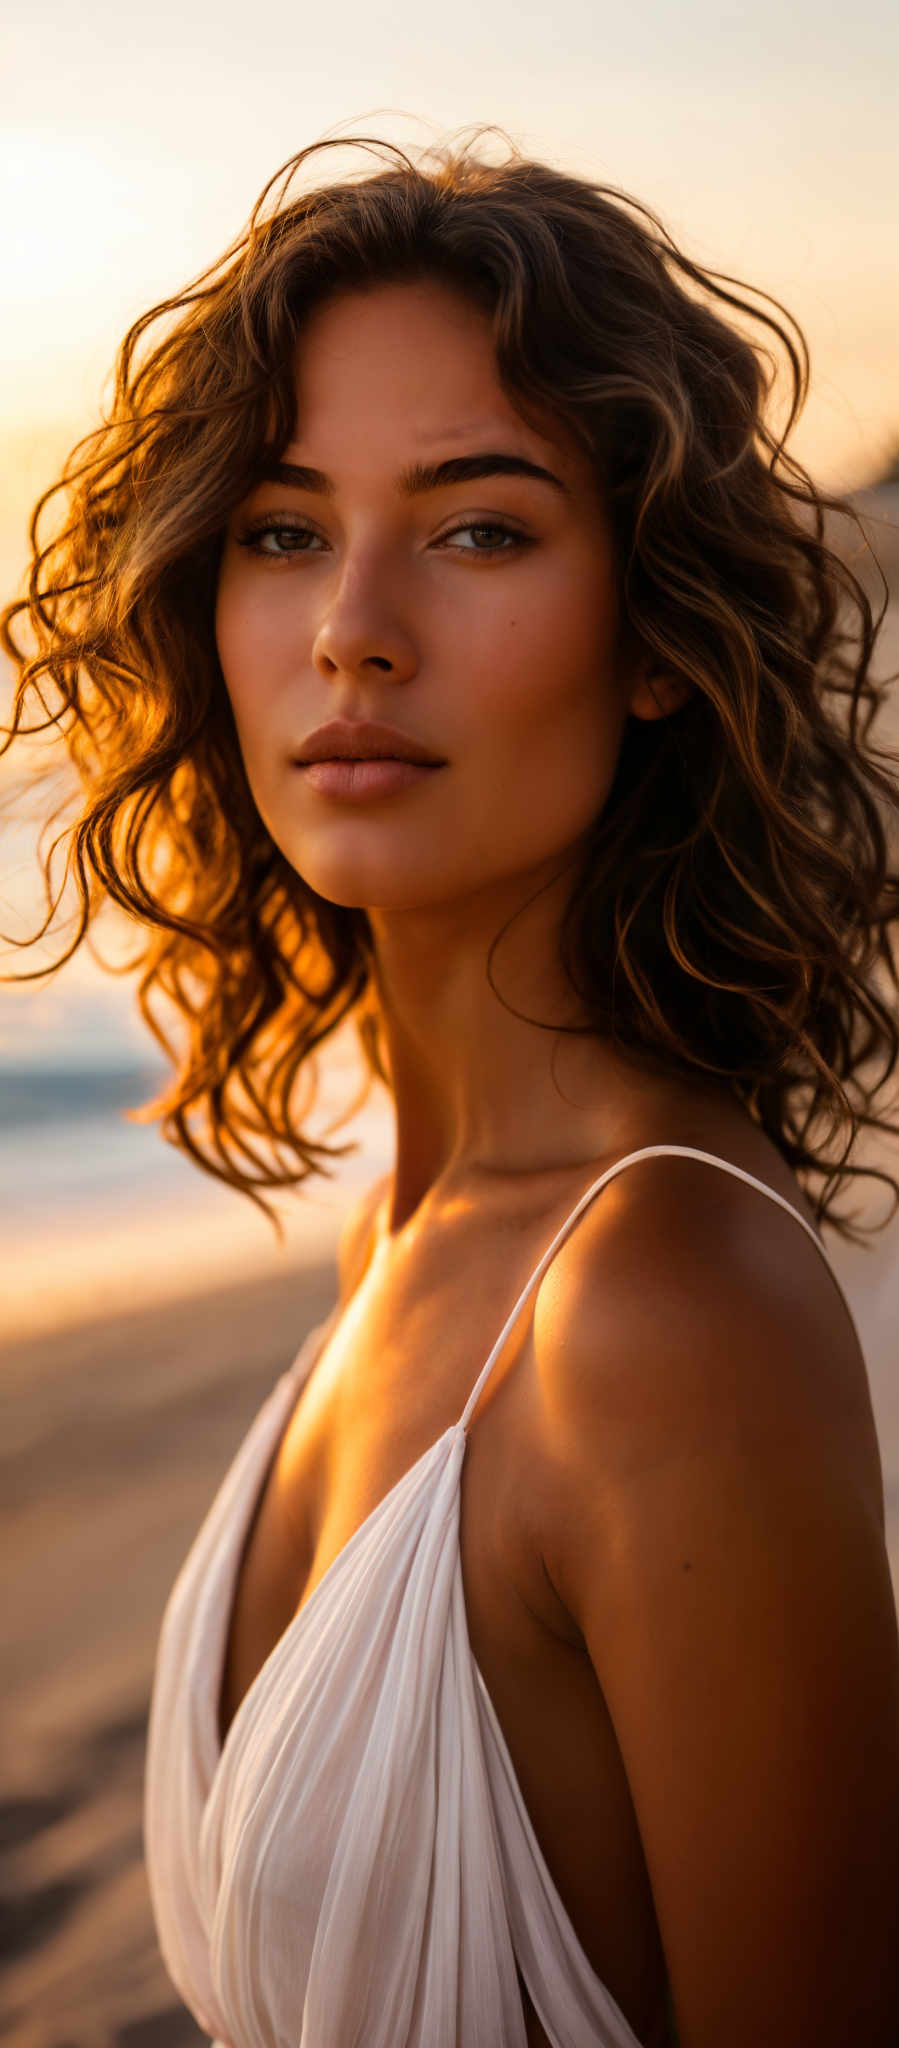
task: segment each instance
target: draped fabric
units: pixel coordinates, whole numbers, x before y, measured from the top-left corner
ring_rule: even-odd
[[[147,1872],[162,1957],[181,1998],[221,2048],[527,2048],[519,1970],[553,2048],[641,2048],[635,2035],[582,1949],[537,1842],[495,1710],[469,1645],[459,1550],[460,1482],[469,1418],[513,1324],[556,1251],[598,1190],[637,1157],[683,1152],[734,1172],[789,1210],[827,1257],[804,1218],[763,1183],[714,1155],[681,1146],[654,1146],[621,1159],[582,1196],[532,1274],[471,1391],[464,1413],[406,1472],[347,1543],[268,1655],[220,1744],[217,1709],[239,1562],[262,1486],[301,1390],[336,1324],[338,1309],[313,1331],[258,1412],[207,1514],[169,1596],[158,1645],[147,1744],[144,1827]]]

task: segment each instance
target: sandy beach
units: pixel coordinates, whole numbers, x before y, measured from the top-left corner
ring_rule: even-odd
[[[142,1859],[141,1796],[146,1721],[156,1633],[171,1583],[231,1457],[271,1385],[296,1354],[307,1330],[328,1312],[336,1293],[334,1262],[251,1281],[20,1341],[0,1354],[4,1394],[2,1593],[5,1639],[0,1836],[5,1866],[0,2034],[19,2048],[184,2048],[203,2039],[181,2005],[158,1956]]]

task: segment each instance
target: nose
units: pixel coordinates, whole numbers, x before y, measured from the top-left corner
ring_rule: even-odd
[[[328,681],[344,675],[353,679],[379,672],[397,681],[409,680],[416,670],[418,659],[415,641],[391,600],[382,569],[371,559],[367,565],[348,561],[326,601],[313,639],[312,658],[317,671]]]

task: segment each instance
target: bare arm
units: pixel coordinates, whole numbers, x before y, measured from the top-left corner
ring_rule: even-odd
[[[657,1213],[648,1202],[623,1210],[622,1227],[584,1247],[545,1324],[542,1367],[553,1404],[553,1430],[570,1493],[546,1565],[583,1636],[615,1725],[642,1836],[673,1993],[680,2048],[893,2048],[899,2036],[899,1642],[883,1533],[879,1468],[863,1369],[849,1322],[814,1248],[773,1208],[742,1243],[725,1216],[682,1200]]]

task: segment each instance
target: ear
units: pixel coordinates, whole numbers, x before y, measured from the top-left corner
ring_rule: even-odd
[[[657,664],[652,656],[647,656],[633,682],[627,708],[630,715],[646,721],[657,720],[670,715],[679,709],[691,693],[694,686],[690,680]]]

